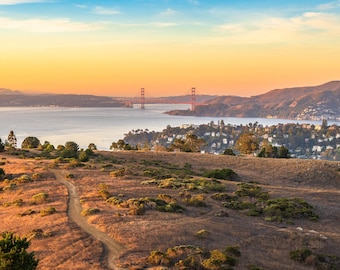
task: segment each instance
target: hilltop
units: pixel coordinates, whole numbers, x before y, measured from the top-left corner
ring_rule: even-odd
[[[108,269],[112,265],[106,255],[113,256],[115,265],[125,269],[156,269],[156,260],[165,267],[169,262],[169,258],[185,258],[189,254],[204,258],[210,257],[209,251],[221,255],[226,248],[230,252],[228,257],[238,261],[227,269],[287,269],[306,270],[319,266],[340,268],[340,230],[338,223],[340,216],[338,205],[340,198],[340,162],[289,159],[285,160],[187,153],[149,152],[138,151],[98,152],[87,162],[80,163],[72,159],[44,159],[37,150],[17,151],[14,156],[9,152],[0,153],[1,165],[5,172],[7,180],[1,182],[0,201],[0,217],[2,221],[1,230],[10,230],[20,235],[27,235],[32,242],[30,249],[35,252],[40,261],[38,269],[76,268],[81,269]],[[273,200],[280,198],[295,199],[295,203],[305,201],[304,208],[296,211],[306,211],[305,216],[285,217],[284,210],[275,210],[273,201],[272,210],[277,212],[261,213],[260,209],[269,198]],[[227,168],[235,172],[222,180],[208,178],[202,173]],[[290,259],[300,251],[310,254],[299,261]],[[256,201],[258,209],[246,208]],[[78,204],[78,213],[74,213],[73,204]],[[83,229],[84,222],[90,225],[90,229]],[[205,252],[197,254],[202,248]]]
[[[340,101],[340,81],[333,81],[317,86],[288,88],[282,89],[276,89],[264,94],[250,97],[226,96],[218,97],[208,101],[201,105],[197,105],[194,111],[172,111],[167,113],[174,115],[186,115],[203,116],[226,117],[255,117],[293,119],[315,120],[326,119],[340,119],[340,111],[339,107]]]
[[[125,106],[125,103],[110,97],[90,95],[59,94],[24,94],[19,91],[15,91],[7,89],[0,89],[0,93],[1,97],[0,102],[0,107],[50,107],[48,106],[57,107],[120,107]]]

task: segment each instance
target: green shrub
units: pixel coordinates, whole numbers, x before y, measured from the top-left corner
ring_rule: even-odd
[[[170,202],[170,203],[163,205],[157,206],[157,210],[161,212],[179,213],[183,213],[183,212],[185,209],[176,202]]]
[[[186,205],[190,206],[201,207],[206,207],[207,205],[204,201],[204,196],[199,194],[200,195],[195,195],[184,198],[183,201]]]
[[[50,206],[48,207],[47,208],[40,211],[40,214],[42,217],[53,214],[56,212],[56,209],[53,207]]]
[[[36,213],[37,212],[31,209],[29,209],[25,211],[22,213],[18,215],[20,216],[24,216],[31,215]]]
[[[240,183],[242,184],[238,184],[239,188],[235,193],[240,197],[246,197],[257,198],[264,201],[269,199],[269,193],[267,192],[262,191],[261,187],[254,185],[246,183]]]
[[[210,236],[211,233],[208,231],[203,229],[198,231],[195,233],[195,236],[200,239],[204,239]]]
[[[39,193],[32,196],[32,198],[31,202],[34,203],[42,203],[46,201],[48,197],[48,195],[49,194],[45,193],[41,192],[43,193]]]
[[[131,206],[129,209],[129,213],[132,215],[144,215],[144,214],[146,210],[145,206],[142,202],[142,204],[136,205]]]
[[[33,181],[31,177],[27,175],[21,175],[20,177],[16,178],[16,182],[19,183],[28,183]]]
[[[318,216],[312,211],[313,207],[306,202],[302,199],[296,198],[291,199],[285,198],[278,198],[276,199],[272,199],[267,201],[265,208],[263,209],[265,216],[271,220],[276,221],[274,220],[281,221],[287,219],[300,219],[300,218],[304,219],[317,220]]]
[[[5,176],[6,175],[5,172],[3,168],[0,168],[0,180],[2,180]]]
[[[210,252],[210,256],[208,259],[204,260],[202,264],[205,268],[210,269],[226,269],[226,265],[230,265],[228,259],[229,259],[227,255],[223,252],[219,250],[213,250],[211,251]],[[232,264],[233,265],[234,265],[233,261]]]
[[[113,177],[123,177],[125,174],[125,170],[126,172],[125,168],[121,168],[123,169],[120,169],[110,172],[110,176]]]
[[[177,200],[171,196],[166,194],[158,194],[157,198],[164,201],[164,202],[169,203],[176,202]]]
[[[99,191],[99,195],[105,200],[109,199],[111,196],[110,192],[108,190],[104,189],[103,189]]]
[[[307,259],[306,258],[312,255],[312,251],[310,249],[306,248],[301,248],[303,249],[291,250],[289,254],[291,259],[299,262],[303,262]]]
[[[65,177],[67,179],[73,179],[74,177],[75,176],[71,173],[67,173]]]
[[[226,202],[231,201],[237,200],[237,196],[232,196],[226,193],[216,193],[212,195],[211,198],[215,200],[222,201]]]
[[[0,245],[0,268],[2,269],[19,270],[23,269],[28,270],[33,270],[37,268],[39,260],[35,259],[35,255],[33,251],[29,253],[27,251],[30,245],[30,241],[25,238],[21,238],[16,236],[11,232],[4,232],[1,234]]]
[[[54,234],[51,232],[45,232],[41,229],[33,229],[35,230],[30,231],[27,236],[29,240],[30,239],[41,239],[50,237]]]
[[[203,172],[203,176],[209,178],[213,178],[223,180],[234,180],[237,175],[233,170],[228,168],[223,168],[225,169],[221,169],[209,170],[204,173]]]
[[[7,202],[3,203],[3,206],[6,207],[12,206],[21,207],[23,205],[23,201],[22,199],[19,199],[15,200],[11,202]]]
[[[82,210],[81,215],[87,217],[85,216],[89,216],[100,212],[100,210],[96,208],[90,208]]]
[[[26,137],[23,141],[21,147],[23,149],[37,148],[40,144],[40,140],[38,138],[34,137]]]
[[[108,203],[114,205],[120,205],[123,201],[123,200],[114,196],[109,197],[106,201]]]
[[[151,251],[151,253],[148,257],[148,259],[147,259],[150,264],[159,265],[168,265],[170,264],[170,260],[165,253],[164,253],[160,251]]]

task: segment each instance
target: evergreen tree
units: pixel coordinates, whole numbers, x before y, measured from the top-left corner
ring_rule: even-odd
[[[13,130],[11,130],[8,136],[8,142],[9,146],[14,147],[14,148],[17,147],[17,139],[15,135]]]
[[[35,259],[34,252],[28,253],[27,250],[30,244],[30,242],[25,238],[21,238],[16,236],[11,232],[2,232],[2,239],[0,239],[0,270],[33,270],[37,268],[38,262],[39,260]]]

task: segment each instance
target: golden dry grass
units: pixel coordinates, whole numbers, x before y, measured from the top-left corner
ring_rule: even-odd
[[[238,265],[234,269],[246,269],[251,264],[267,269],[311,269],[311,267],[299,264],[289,259],[289,251],[304,245],[319,253],[330,254],[340,254],[340,228],[338,224],[340,217],[339,203],[340,199],[340,163],[334,162],[303,160],[282,160],[179,153],[151,152],[100,152],[101,161],[79,168],[71,168],[64,164],[59,164],[57,168],[66,173],[72,173],[75,177],[69,180],[77,187],[77,191],[82,203],[82,209],[97,208],[100,212],[87,218],[88,222],[124,246],[125,250],[117,263],[127,268],[147,265],[145,259],[152,250],[166,251],[170,247],[187,244],[200,246],[209,249],[223,249],[227,246],[239,246],[242,254]],[[129,215],[126,209],[106,203],[99,194],[99,184],[105,184],[112,195],[124,198],[156,197],[159,193],[167,194],[179,199],[179,190],[167,189],[160,189],[152,185],[141,185],[141,181],[151,178],[142,176],[142,171],[146,166],[142,164],[145,160],[177,165],[182,168],[185,163],[191,164],[194,172],[200,172],[204,169],[232,168],[244,182],[256,182],[273,197],[295,197],[302,198],[312,205],[320,217],[320,221],[316,222],[297,220],[292,224],[264,222],[263,217],[250,217],[238,212],[224,208],[220,202],[212,200],[208,194],[203,194],[209,207],[186,207],[186,213],[167,213],[149,210],[142,216]],[[61,182],[57,181],[49,169],[53,161],[29,159],[21,159],[1,153],[5,165],[1,166],[6,172],[15,175],[40,173],[41,177],[31,183],[20,184],[15,189],[0,192],[0,209],[1,231],[10,230],[22,236],[28,235],[32,230],[37,229],[53,233],[50,237],[32,240],[31,248],[40,260],[39,269],[108,269],[102,244],[84,232],[67,217],[67,189]],[[18,215],[30,209],[37,212],[49,206],[56,207],[57,213],[43,217],[38,214],[23,216]],[[49,193],[47,201],[41,204],[32,205],[28,204],[33,195],[42,192]],[[124,177],[110,177],[110,170],[124,168],[128,171]],[[194,234],[201,229],[211,232],[207,238],[200,239]],[[223,181],[230,193],[236,190],[236,183],[231,181]],[[20,207],[3,205],[20,198],[25,203]],[[221,210],[228,211],[229,217],[218,217],[214,214]],[[303,232],[297,231],[296,227],[303,227]],[[328,238],[322,239],[320,234]]]

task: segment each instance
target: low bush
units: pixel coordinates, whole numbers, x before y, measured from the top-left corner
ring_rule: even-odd
[[[183,203],[184,203],[188,206],[202,207],[206,207],[207,205],[204,201],[205,199],[203,195],[199,194],[200,195],[187,196],[187,197],[183,199]]]
[[[4,208],[5,207],[14,206],[21,207],[23,205],[23,201],[22,199],[19,199],[15,200],[11,202],[7,202],[3,203]]]
[[[29,209],[25,211],[22,213],[18,215],[20,216],[24,216],[31,215],[36,213],[37,212],[31,209]]]
[[[57,211],[56,210],[54,207],[48,206],[50,207],[45,208],[47,209],[40,210],[40,214],[42,217],[53,214]]]
[[[87,217],[85,216],[89,216],[100,212],[100,210],[96,208],[90,208],[82,210],[81,215]]]
[[[195,233],[195,236],[200,239],[204,239],[210,236],[211,233],[208,231],[203,229],[198,231]]]
[[[108,200],[111,196],[110,192],[109,191],[105,189],[101,189],[99,192],[99,194],[104,200]]]
[[[35,229],[31,231],[30,231],[27,236],[27,238],[31,240],[32,239],[40,239],[47,238],[53,236],[53,233],[51,232],[46,232],[41,229]]]
[[[223,180],[233,180],[235,179],[237,175],[233,170],[228,168],[223,168],[225,169],[221,169],[209,170],[203,173],[203,176],[209,178],[213,178]]]
[[[268,199],[270,197],[268,192],[266,192],[262,191],[261,187],[255,185],[244,183],[240,183],[242,184],[238,184],[239,189],[235,192],[236,195],[240,197],[247,197],[256,198],[264,201]]]
[[[114,196],[110,196],[107,200],[106,198],[106,202],[113,205],[119,205],[124,202],[123,201],[123,200]]]
[[[0,180],[4,180],[3,179],[5,176],[6,175],[4,169],[2,168],[0,168]]]
[[[306,202],[302,199],[296,198],[291,199],[287,198],[278,198],[276,199],[272,199],[267,201],[265,206],[263,210],[264,214],[267,218],[269,217],[271,221],[282,221],[286,219],[301,219],[299,218],[305,219],[314,220],[312,221],[318,220],[318,215],[313,212],[313,207]]]
[[[31,203],[33,204],[42,203],[46,201],[48,197],[48,194],[43,192],[41,193],[39,193],[32,196],[32,198]]]
[[[124,176],[126,171],[125,168],[121,168],[123,169],[120,169],[113,171],[110,172],[110,176],[113,177],[122,177]]]

